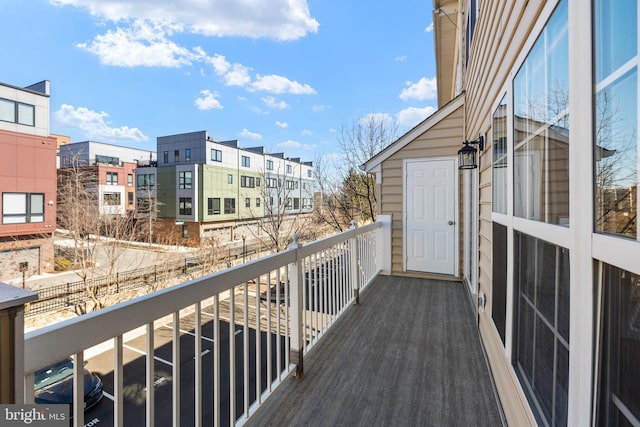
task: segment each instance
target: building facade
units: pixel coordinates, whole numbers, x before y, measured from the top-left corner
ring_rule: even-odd
[[[23,88],[0,83],[0,167],[0,181],[2,220],[0,227],[0,269],[3,281],[54,270],[53,234],[56,226],[55,202],[56,198],[56,139],[49,136],[49,81],[44,81],[37,84]]]
[[[394,215],[393,271],[398,274],[443,274],[435,265],[407,262],[415,257],[413,235],[420,234],[426,248],[448,248],[428,254],[427,259],[459,254],[453,270],[444,275],[467,283],[477,315],[479,330],[508,425],[640,426],[640,247],[637,223],[639,164],[638,65],[638,1],[600,0],[495,0],[433,0],[433,14],[439,110],[365,165],[376,176],[380,192],[380,213]],[[458,149],[468,140],[477,157],[476,169],[459,170],[455,151],[439,149],[449,137],[458,138]],[[459,245],[451,250],[441,236],[458,225]],[[418,187],[421,203],[405,197]]]
[[[313,209],[313,165],[308,162],[287,158],[281,153],[273,154],[265,153],[263,147],[241,148],[237,140],[216,142],[203,131],[157,137],[158,162],[157,166],[157,208],[158,226],[163,229],[163,234],[179,234],[180,238],[196,243],[205,238],[216,238],[223,241],[236,240],[242,235],[254,235],[245,229],[257,221],[273,215],[294,215],[310,213]]]
[[[118,215],[123,216],[133,214],[135,210],[136,190],[135,169],[140,166],[148,166],[156,162],[156,152],[91,141],[60,145],[59,160],[61,172],[68,174],[71,169],[76,169],[88,177],[95,189],[99,213],[106,215]]]

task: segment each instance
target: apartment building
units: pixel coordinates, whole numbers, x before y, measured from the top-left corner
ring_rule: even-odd
[[[49,99],[50,87],[48,80],[22,88],[0,82],[0,167],[0,181],[2,220],[0,227],[0,274],[2,280],[11,280],[23,275],[27,276],[53,270],[54,266],[53,235],[56,224],[55,202],[56,198],[56,139],[49,136],[50,101]]]
[[[274,215],[295,215],[313,212],[313,164],[285,157],[283,153],[270,154],[265,152],[263,147],[242,148],[237,140],[227,141],[214,141],[204,130],[188,133],[157,137],[158,162],[157,167],[157,209],[158,227],[162,229],[164,234],[178,234],[180,239],[196,243],[203,238],[215,237],[223,241],[236,240],[242,235],[250,235],[250,231],[243,228],[253,226],[257,220]],[[137,173],[150,174],[149,170],[141,170]]]
[[[132,215],[135,210],[136,187],[135,182],[135,169],[140,166],[147,166],[156,162],[156,152],[92,141],[84,141],[59,146],[59,161],[62,175],[73,169],[77,169],[83,173],[95,188],[99,212],[108,215]]]
[[[379,212],[393,215],[393,271],[399,274],[419,273],[464,280],[477,313],[478,325],[508,425],[640,426],[640,248],[637,221],[639,167],[638,2],[613,0],[552,0],[520,1],[432,0],[439,110],[365,164],[379,184]]]

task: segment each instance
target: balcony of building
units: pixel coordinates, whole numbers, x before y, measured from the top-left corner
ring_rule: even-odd
[[[35,296],[20,291],[0,306],[9,315],[1,330],[4,354],[13,354],[13,363],[2,365],[1,403],[31,403],[35,401],[34,372],[67,357],[73,357],[73,383],[81,385],[85,366],[102,376],[105,395],[97,406],[84,412],[82,386],[74,387],[73,424],[79,426],[96,419],[103,425],[279,425],[497,425],[504,424],[475,322],[475,315],[467,292],[460,282],[389,276],[390,220],[383,217],[380,221],[304,245],[294,241],[288,250],[95,312],[28,333],[22,341],[22,306]],[[14,350],[5,353],[6,342],[10,342]]]

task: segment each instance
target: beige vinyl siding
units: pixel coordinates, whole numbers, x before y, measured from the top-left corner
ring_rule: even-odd
[[[392,274],[403,273],[404,246],[403,241],[403,160],[408,159],[416,159],[440,157],[454,157],[461,146],[463,138],[463,107],[459,107],[446,117],[441,120],[387,159],[381,165],[382,182],[379,187],[378,212],[392,215]]]
[[[504,94],[511,74],[517,71],[516,65],[526,44],[531,42],[528,38],[546,2],[538,0],[497,0],[482,3],[482,10],[476,25],[472,49],[472,54],[468,64],[466,87],[466,139],[474,139],[478,134],[490,132],[492,110]],[[479,170],[479,292],[485,294],[487,298],[485,309],[479,311],[479,327],[494,376],[505,414],[509,425],[537,425],[513,371],[501,340],[491,318],[492,272],[492,206],[491,181],[492,177],[491,158],[491,138],[487,138],[488,146],[481,155]]]

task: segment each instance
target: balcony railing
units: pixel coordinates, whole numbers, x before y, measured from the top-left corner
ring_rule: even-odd
[[[302,376],[304,356],[323,336],[350,304],[358,302],[360,290],[366,287],[379,272],[390,265],[390,217],[384,216],[377,222],[304,245],[294,240],[288,250],[98,311],[27,333],[23,343],[16,339],[15,403],[34,403],[34,372],[70,356],[74,359],[74,387],[73,424],[84,426],[83,392],[84,362],[88,356],[106,348],[113,361],[113,385],[108,388],[109,397],[113,402],[114,425],[125,425],[125,349],[129,348],[124,342],[136,336],[144,338],[144,381],[138,385],[142,395],[138,400],[141,423],[178,426],[181,422],[191,425],[215,425],[244,424],[274,390],[290,375]],[[156,329],[163,326],[170,328],[170,361],[162,360],[171,366],[171,410],[156,404],[155,392],[157,352],[164,343],[156,342]],[[188,354],[193,353],[193,366],[183,359],[187,335],[194,338]],[[16,321],[17,332],[22,327],[21,318]],[[23,349],[25,366],[21,365]],[[203,349],[203,342],[212,348]]]

